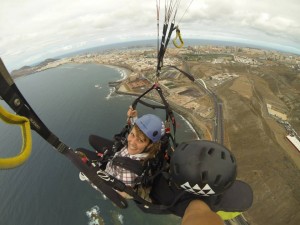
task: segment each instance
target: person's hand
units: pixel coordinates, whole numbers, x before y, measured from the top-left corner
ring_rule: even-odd
[[[134,118],[138,116],[138,114],[137,110],[135,110],[131,107],[133,106],[130,106],[128,112],[127,113],[127,117],[130,118]]]
[[[224,225],[224,223],[219,215],[212,211],[211,210],[207,204],[200,200],[192,200],[186,209],[183,217],[181,225]]]

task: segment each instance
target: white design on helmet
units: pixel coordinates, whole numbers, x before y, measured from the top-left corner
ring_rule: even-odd
[[[162,122],[161,131],[161,135],[162,137],[165,133],[165,127],[164,122]]]
[[[184,189],[186,189],[184,190],[193,194],[205,196],[209,196],[215,194],[214,190],[208,185],[210,184],[207,184],[202,188],[197,184],[192,187],[189,183],[190,182],[185,182],[187,183],[182,184],[180,187]]]

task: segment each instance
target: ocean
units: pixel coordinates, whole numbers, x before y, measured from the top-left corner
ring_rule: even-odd
[[[59,153],[38,135],[33,130],[32,135],[33,143],[31,156],[26,163],[17,168],[9,170],[0,170],[0,225],[80,225],[93,224],[88,215],[88,211],[95,206],[99,206],[99,212],[106,225],[129,224],[147,224],[173,225],[180,224],[180,218],[170,215],[158,215],[144,214],[130,200],[128,209],[120,209],[116,207],[88,184],[79,180],[77,168],[65,157]],[[108,81],[116,81],[122,78],[123,74],[118,69],[102,65],[90,64],[67,64],[62,66],[19,78],[15,82],[24,96],[35,111],[52,132],[58,136],[63,142],[72,148],[84,147],[90,149],[88,138],[90,134],[96,134],[107,138],[111,138],[122,129],[126,122],[126,111],[133,101],[135,97],[115,94],[113,88],[108,86]],[[21,136],[19,127],[10,126],[0,121],[0,157],[7,157],[17,154],[21,147]],[[189,139],[195,139],[196,135],[190,125],[180,116],[176,115],[178,125],[176,138],[178,142]],[[139,114],[150,113],[155,113],[163,118],[164,112],[160,110],[154,110],[139,106]],[[0,101],[1,105],[9,109],[4,101]]]

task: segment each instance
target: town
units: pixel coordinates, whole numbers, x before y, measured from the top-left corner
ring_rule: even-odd
[[[185,115],[195,126],[198,135],[204,138],[212,139],[212,124],[215,118],[214,104],[204,92],[199,82],[203,82],[209,89],[213,90],[226,82],[231,81],[239,77],[239,72],[231,73],[225,70],[219,73],[215,71],[207,71],[204,76],[197,71],[193,71],[192,74],[198,82],[192,83],[187,79],[178,71],[169,66],[175,66],[182,67],[187,71],[191,72],[192,65],[197,63],[208,63],[212,65],[244,65],[248,68],[254,69],[260,67],[271,67],[277,64],[283,64],[292,70],[300,73],[300,56],[273,51],[258,49],[227,46],[208,46],[190,46],[182,49],[172,48],[169,49],[164,60],[164,68],[161,73],[158,81],[171,104],[176,105],[176,110]],[[38,72],[65,64],[70,63],[96,63],[126,68],[128,76],[124,82],[115,84],[120,84],[117,89],[118,93],[134,94],[138,95],[151,86],[155,80],[157,59],[155,47],[134,47],[136,48],[114,49],[99,53],[89,53],[52,61],[41,67],[35,70]],[[284,113],[285,109],[281,109],[283,112],[271,110],[273,104],[266,102],[266,107],[270,115],[274,116],[283,126],[287,127],[287,137],[300,153],[300,146],[299,137],[297,133],[287,121],[287,117]],[[147,96],[158,101],[159,96]]]

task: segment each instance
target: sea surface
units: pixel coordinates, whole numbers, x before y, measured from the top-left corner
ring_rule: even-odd
[[[175,225],[180,223],[180,219],[174,216],[143,214],[131,201],[128,209],[119,209],[86,183],[79,180],[77,168],[65,157],[59,153],[37,134],[33,130],[32,135],[33,143],[31,156],[25,164],[17,168],[9,170],[0,170],[0,225],[80,225],[93,224],[88,216],[88,211],[95,206],[99,206],[99,213],[107,225],[118,224],[151,225],[156,224],[165,225],[170,224]],[[15,82],[31,106],[52,132],[58,136],[64,143],[74,149],[81,147],[91,149],[88,143],[88,135],[95,134],[109,138],[120,131],[126,122],[126,113],[135,97],[117,95],[112,88],[108,86],[108,82],[122,79],[124,75],[121,70],[103,65],[89,64],[68,64],[59,67],[19,78]],[[22,141],[19,127],[8,125],[0,121],[0,157],[6,157],[16,155],[21,148]],[[177,141],[195,139],[196,135],[190,125],[180,116],[176,115],[178,125],[177,130]],[[154,113],[163,117],[165,112],[158,110],[154,111],[145,107],[138,107],[139,114]],[[9,109],[4,101],[0,101],[1,105]]]

